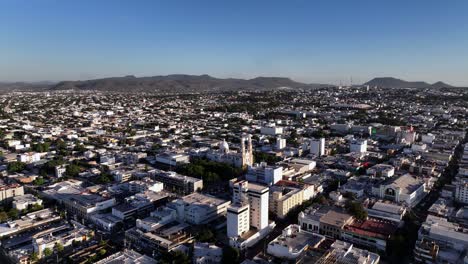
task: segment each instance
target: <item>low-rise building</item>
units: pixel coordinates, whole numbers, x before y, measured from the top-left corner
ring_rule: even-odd
[[[272,185],[276,183],[282,179],[282,175],[283,169],[281,166],[269,166],[264,162],[263,162],[259,164],[254,164],[253,166],[249,166],[248,169],[246,176],[245,176],[247,181],[256,182],[269,185]]]
[[[12,207],[18,210],[23,210],[28,209],[29,206],[36,205],[42,205],[42,200],[38,198],[31,194],[27,194],[20,196],[16,196],[13,198]]]
[[[400,205],[389,202],[377,201],[371,205],[367,208],[368,216],[385,220],[391,221],[401,226],[404,222],[403,223],[403,218],[406,213],[406,208]]]
[[[398,228],[397,224],[391,221],[373,218],[369,218],[365,220],[361,220],[355,219],[350,223],[345,226],[343,230],[341,239],[351,243],[358,246],[375,250],[382,252],[385,252],[387,248],[387,243],[391,238]]]
[[[52,211],[52,210],[48,208],[41,210],[35,212],[29,213],[19,219],[12,221],[6,223],[0,224],[0,237],[9,236],[16,234],[38,227],[47,225],[53,222],[59,221],[61,218],[58,213]]]
[[[363,153],[367,152],[367,140],[364,140],[354,139],[352,140],[351,140],[349,145],[350,151],[350,152]]]
[[[378,264],[380,261],[380,257],[378,254],[367,251],[353,246],[353,244],[345,242],[340,240],[336,240],[331,246],[330,250],[325,253],[315,264],[339,264],[343,263],[350,264]]]
[[[336,208],[332,208],[327,206],[313,206],[308,208],[302,212],[298,216],[298,221],[300,226],[305,230],[310,232],[319,233],[326,236],[330,238],[337,239],[341,238],[343,229],[346,225],[351,223],[354,218],[350,215]]]
[[[158,262],[157,261],[145,255],[143,255],[135,251],[126,249],[123,251],[121,251],[111,255],[95,263],[96,264],[111,264],[122,263],[143,264],[155,264]]]
[[[393,166],[386,164],[377,164],[367,169],[366,174],[372,176],[377,177],[381,177],[388,178],[393,176],[395,172],[395,170]]]
[[[231,202],[208,195],[199,193],[192,193],[192,194],[182,197],[173,201],[167,205],[168,207],[176,210],[178,220],[188,223],[197,225],[201,224],[205,224],[221,216],[226,215],[227,208]]]
[[[194,242],[193,255],[193,263],[196,264],[208,264],[221,263],[223,253],[222,248],[212,244],[196,242],[195,244]]]
[[[190,161],[190,157],[188,154],[180,153],[162,153],[157,155],[156,156],[156,162],[158,162],[164,164],[168,166],[174,166],[174,167],[189,163]]]
[[[430,255],[430,258],[435,258],[437,263],[456,263],[459,259],[464,257],[468,248],[468,230],[455,223],[450,222],[446,219],[438,216],[428,215],[426,221],[421,226],[418,233],[418,241],[415,248],[415,256],[421,257],[421,253],[425,252],[427,256]],[[434,246],[438,247],[438,250],[434,250]],[[432,252],[434,254],[428,254],[426,253]]]
[[[19,196],[23,196],[24,194],[24,190],[23,186],[16,183],[10,184],[4,184],[4,183],[0,181],[0,202],[6,201],[10,201],[14,198],[13,197]]]
[[[316,234],[302,230],[299,225],[290,225],[284,229],[281,235],[277,237],[268,244],[267,250],[268,254],[275,256],[275,257],[291,261],[295,261],[301,258],[305,251],[309,249],[318,247],[325,239],[323,235]]]
[[[51,228],[41,232],[33,235],[33,242],[34,252],[37,252],[39,258],[43,258],[44,250],[47,249],[53,250],[56,244],[60,244],[65,247],[72,245],[73,242],[79,242],[84,241],[88,239],[93,236],[93,231],[78,223],[74,221],[73,225],[64,225],[57,227]]]
[[[426,194],[426,185],[425,181],[409,174],[405,174],[401,176],[396,178],[391,178],[388,180],[373,187],[372,190],[373,195],[377,196],[382,199],[386,199],[412,207],[418,203]]]
[[[172,192],[176,192],[184,194],[189,194],[197,191],[203,189],[203,180],[201,179],[191,177],[182,175],[171,171],[167,172],[158,170],[149,171],[150,177],[155,180],[163,183],[165,189]]]

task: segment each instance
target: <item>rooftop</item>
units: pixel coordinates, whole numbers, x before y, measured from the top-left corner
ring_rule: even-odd
[[[157,262],[153,259],[145,255],[143,255],[139,253],[132,250],[124,250],[111,255],[106,258],[95,263],[98,264],[156,264]]]

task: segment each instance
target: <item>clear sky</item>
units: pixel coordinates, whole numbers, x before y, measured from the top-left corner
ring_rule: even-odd
[[[306,82],[348,83],[352,77],[354,83],[364,82],[375,76],[391,76],[413,81],[420,80],[432,82],[440,80],[457,85],[468,85],[468,0],[368,0],[306,0],[302,1],[288,0],[185,0],[131,0],[0,0],[0,81],[74,80],[126,75],[147,76],[176,73],[197,74],[208,74],[218,77],[284,76]]]

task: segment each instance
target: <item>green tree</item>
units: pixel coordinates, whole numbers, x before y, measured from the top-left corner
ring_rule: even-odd
[[[13,208],[11,208],[8,212],[8,216],[10,219],[14,219],[18,218],[19,212],[17,209]]]
[[[48,152],[50,148],[50,143],[46,142],[45,143],[41,143],[33,144],[32,146],[32,150],[36,152]]]
[[[71,164],[66,167],[66,169],[65,174],[70,177],[74,177],[78,176],[78,175],[81,171],[79,166],[74,164]]]
[[[20,172],[24,170],[26,166],[26,164],[22,162],[16,161],[14,162],[12,162],[8,163],[7,170],[11,173]]]
[[[45,248],[47,249],[44,249],[43,253],[45,257],[51,256],[53,253],[53,251],[49,248]]]
[[[105,184],[110,182],[114,179],[113,178],[108,172],[102,172],[100,176],[97,178],[96,182],[101,184]]]
[[[57,252],[62,252],[64,250],[64,246],[60,243],[57,242],[55,245],[55,250],[56,248]]]
[[[184,253],[179,251],[175,251],[172,255],[173,263],[182,264],[190,264],[191,262],[190,258]]]
[[[182,145],[182,146],[187,147],[191,147],[192,146],[192,142],[189,140],[187,140],[183,142]]]
[[[100,249],[98,253],[100,256],[103,256],[108,252],[104,249]]]
[[[199,242],[214,242],[215,240],[215,236],[211,230],[207,227],[205,227],[200,230],[197,235],[196,238]]]
[[[40,210],[41,210],[45,207],[42,205],[38,204],[34,204],[30,206],[29,211],[30,212],[34,212]]]
[[[30,258],[32,262],[34,262],[38,261],[39,257],[38,258],[38,253],[34,252],[32,253]]]
[[[107,241],[105,240],[101,240],[100,239],[99,246],[103,246],[107,245]]]
[[[230,246],[227,246],[223,248],[222,263],[227,264],[236,264],[240,262],[239,260],[240,256],[239,250]]]
[[[7,213],[3,211],[1,211],[0,214],[0,222],[4,222],[8,220],[8,218],[9,218]]]
[[[366,211],[361,203],[353,201],[348,201],[346,205],[345,206],[348,212],[349,213],[353,215],[356,218],[360,220],[364,220],[367,219],[367,211]]]
[[[87,150],[84,145],[85,144],[76,144],[74,148],[74,152],[75,151],[82,153],[86,151]]]
[[[56,142],[56,146],[57,150],[65,150],[67,146],[65,142],[61,139],[60,139]]]
[[[43,177],[39,177],[35,179],[33,183],[38,186],[42,185],[46,182],[45,181]]]

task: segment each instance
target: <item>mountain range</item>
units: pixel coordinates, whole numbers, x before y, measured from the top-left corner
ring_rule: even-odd
[[[323,84],[306,84],[294,81],[288,78],[280,77],[259,77],[251,79],[243,79],[229,78],[225,79],[217,78],[207,75],[193,75],[174,74],[174,75],[146,77],[138,77],[131,76],[107,78],[94,80],[78,81],[66,81],[58,83],[50,88],[53,90],[89,90],[110,91],[125,92],[130,90],[134,92],[184,93],[185,92],[209,92],[247,90],[267,90],[285,87],[296,89],[309,89],[328,86]]]
[[[426,82],[420,81],[412,82],[399,79],[391,77],[379,77],[371,80],[365,83],[364,84],[364,85],[375,86],[385,88],[437,88],[435,89],[443,88],[447,88],[454,87],[452,86],[440,81],[432,84],[430,84]]]
[[[87,91],[92,90],[118,92],[140,92],[173,93],[208,92],[241,91],[261,91],[279,89],[311,89],[334,86],[335,85],[313,83],[309,84],[294,81],[288,78],[282,77],[259,77],[251,79],[227,78],[217,78],[207,75],[195,75],[174,74],[163,76],[141,77],[130,76],[116,77],[78,81],[44,82],[36,82],[32,83],[20,82],[8,83],[4,82],[0,82],[0,91],[57,91],[66,90]],[[447,88],[452,86],[442,82],[438,82],[431,84],[424,82],[411,82],[391,77],[379,77],[366,82],[365,85],[387,88]]]

